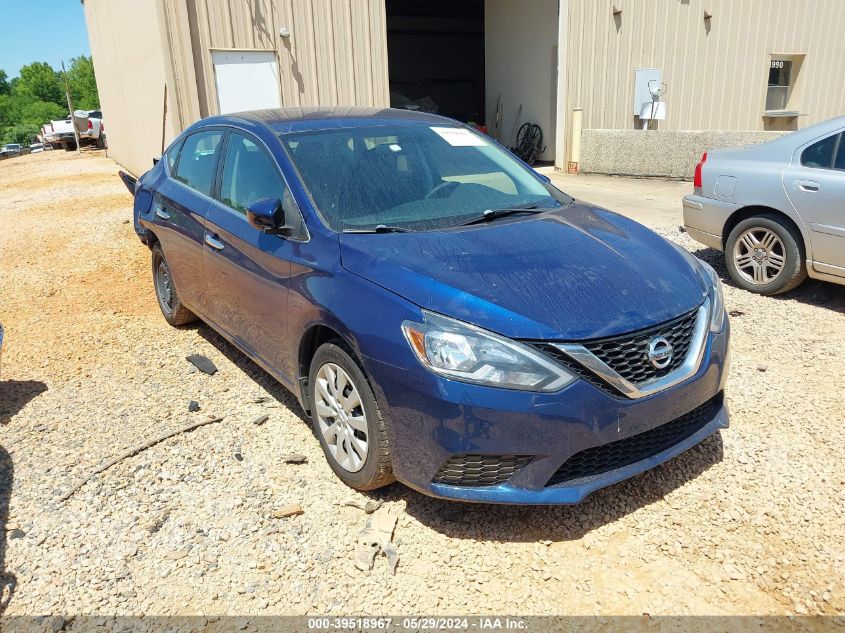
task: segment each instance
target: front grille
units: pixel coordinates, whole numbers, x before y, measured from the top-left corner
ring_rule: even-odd
[[[681,366],[686,359],[692,341],[698,309],[659,325],[635,332],[611,337],[578,342],[623,378],[635,385],[639,385],[666,375]],[[543,342],[533,344],[537,348],[578,373],[581,377],[614,394],[618,392],[551,344]],[[662,369],[655,368],[648,359],[648,348],[651,341],[658,336],[666,338],[673,348],[672,360],[668,366]]]
[[[547,482],[546,486],[553,486],[602,474],[644,460],[657,454],[692,436],[712,420],[722,405],[722,393],[690,412],[658,427],[631,437],[581,451],[569,458]]]
[[[686,358],[691,342],[697,314],[697,309],[669,322],[634,333],[614,337],[583,342],[581,344],[621,376],[633,384],[640,384],[667,374],[679,367]],[[671,363],[666,368],[657,369],[648,361],[648,345],[657,336],[665,337],[674,349]]]
[[[519,470],[531,461],[532,455],[500,455],[460,454],[453,456],[442,465],[433,479],[433,483],[457,486],[493,486],[503,483],[511,477]]]

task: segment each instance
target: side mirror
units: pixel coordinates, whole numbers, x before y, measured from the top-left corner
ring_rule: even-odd
[[[284,213],[281,200],[268,198],[264,198],[255,202],[247,208],[247,217],[250,224],[257,229],[269,233],[278,233],[284,226]]]

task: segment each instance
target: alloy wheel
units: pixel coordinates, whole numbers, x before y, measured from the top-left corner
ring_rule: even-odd
[[[772,282],[783,271],[786,261],[786,252],[782,241],[774,231],[761,227],[752,227],[743,232],[734,243],[733,256],[737,271],[745,280],[756,285],[764,285]]]
[[[319,427],[331,455],[339,466],[349,472],[356,472],[362,469],[366,461],[368,452],[368,428],[366,415],[359,391],[349,375],[336,363],[327,363],[321,366],[316,376],[316,396],[314,405]]]

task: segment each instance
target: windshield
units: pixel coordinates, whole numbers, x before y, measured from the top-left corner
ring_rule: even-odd
[[[556,208],[571,201],[568,196],[542,183],[525,167],[482,135],[461,126],[406,125],[359,127],[285,134],[281,139],[324,221],[335,231],[373,230],[380,225],[410,230],[432,230],[458,225],[489,210],[519,207]]]

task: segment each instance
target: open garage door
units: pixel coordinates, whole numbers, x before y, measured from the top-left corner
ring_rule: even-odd
[[[415,109],[442,114],[462,121],[483,124],[485,120],[485,81],[484,0],[386,0],[388,60],[391,106]]]
[[[539,161],[554,160],[557,107],[559,0],[532,0],[526,3],[515,0],[386,0],[388,66],[391,106],[438,113],[465,122],[473,122],[486,127],[498,141],[509,147],[517,144],[519,127],[526,122],[538,126],[542,132]]]

